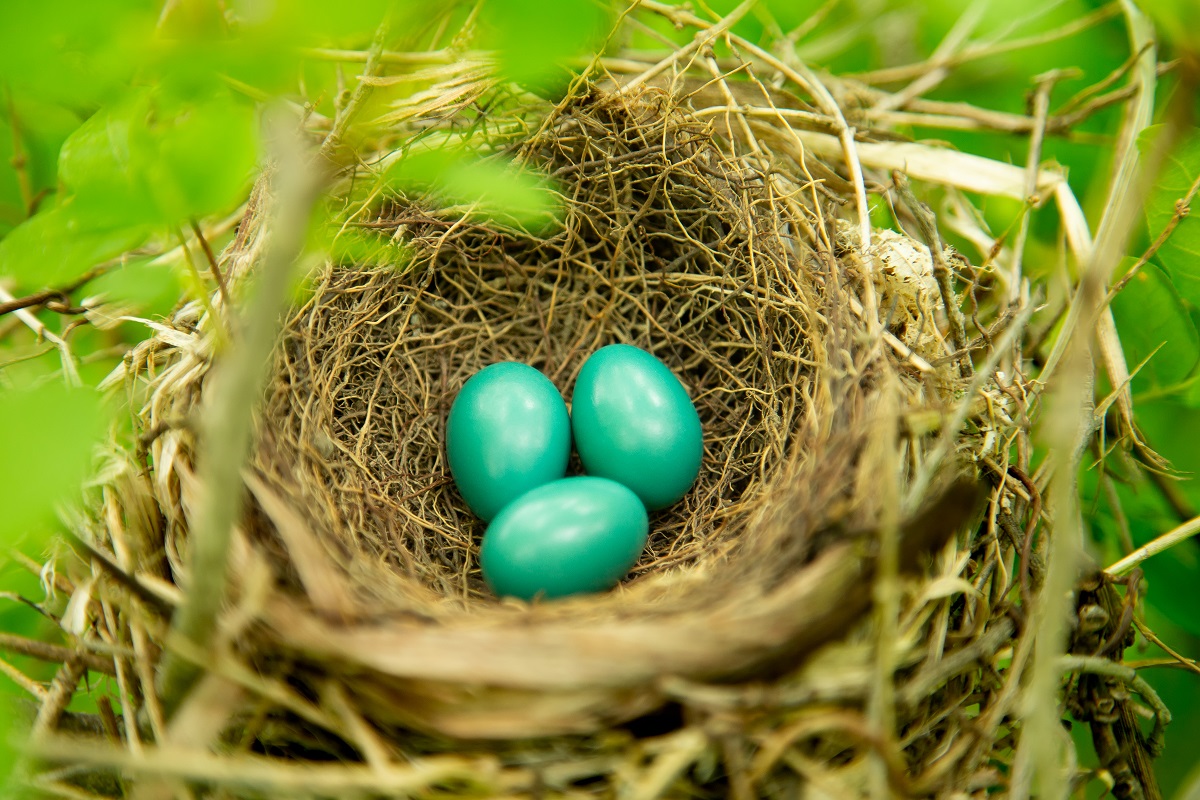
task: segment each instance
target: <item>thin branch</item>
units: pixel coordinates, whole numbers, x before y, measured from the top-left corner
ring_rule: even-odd
[[[1154,727],[1146,742],[1147,749],[1153,756],[1161,753],[1165,728],[1172,720],[1172,715],[1155,690],[1129,666],[1103,657],[1072,655],[1064,655],[1059,660],[1059,668],[1061,672],[1081,672],[1100,675],[1122,681],[1141,696],[1152,709],[1155,716]]]
[[[900,108],[933,89],[948,77],[950,73],[949,62],[955,52],[959,51],[982,19],[987,3],[977,0],[968,6],[930,56],[927,61],[929,69],[903,89],[880,100],[872,107],[872,111],[885,111]]]
[[[53,344],[59,350],[64,379],[68,386],[75,387],[83,386],[75,361],[75,357],[66,341],[58,335],[51,331],[27,308],[19,308],[12,312],[16,317],[39,337]],[[11,303],[17,300],[6,290],[0,286],[0,302]]]
[[[44,701],[47,695],[47,690],[43,685],[31,679],[18,669],[2,659],[0,659],[0,673],[10,679],[24,690],[40,701]]]
[[[112,659],[95,654],[81,652],[72,648],[30,639],[13,634],[0,632],[0,649],[10,652],[50,662],[63,663],[72,658],[79,658],[88,669],[108,675],[116,675]]]
[[[224,314],[219,313],[213,303],[208,289],[195,263],[182,230],[174,231],[184,258],[188,276],[192,285],[192,292],[203,307],[205,312],[213,321],[213,330],[217,340],[214,349],[218,352],[224,349],[227,338],[226,330],[228,326]],[[223,310],[228,314],[232,310],[226,305]]]
[[[1200,676],[1200,664],[1196,660],[1187,658],[1174,650],[1164,642],[1144,623],[1135,617],[1133,621],[1139,632],[1151,643],[1157,646],[1173,658],[1169,661]]]
[[[1039,77],[1033,100],[1033,116],[1035,124],[1032,130],[1026,164],[1026,196],[1031,197],[1036,196],[1038,175],[1049,112],[1050,98],[1054,85],[1062,76],[1062,71],[1055,71]],[[1027,207],[1021,219],[1012,251],[1013,260],[1008,280],[1008,301],[1012,303],[1018,301],[1021,288],[1022,268],[1022,261],[1030,223],[1031,209]]]
[[[1200,533],[1200,516],[1197,516],[1158,537],[1146,545],[1142,546],[1105,569],[1106,573],[1113,576],[1124,574],[1143,561],[1168,549],[1183,541]]]
[[[489,54],[484,51],[461,51],[445,48],[426,52],[412,52],[380,51],[376,62],[380,64],[406,66],[421,66],[450,64],[463,60],[484,60]],[[326,61],[353,63],[367,63],[370,57],[370,51],[324,48],[302,48],[299,53],[305,57]]]
[[[199,243],[215,279],[222,301],[222,305],[227,308],[232,308],[226,281],[213,250],[197,221],[193,217],[190,221],[191,230]]]
[[[21,129],[10,87],[5,85],[5,95],[12,138],[12,155],[10,162],[16,176],[22,200],[26,217],[32,216],[36,209],[37,199],[34,194],[32,181],[29,172],[28,156],[25,151]]]
[[[0,303],[0,316],[20,310],[44,306],[55,301],[69,303],[71,294],[93,280],[110,271],[121,262],[113,261],[95,266],[64,286],[57,288],[44,290],[27,296]]]
[[[139,754],[111,745],[59,735],[22,743],[26,755],[49,761],[110,767],[134,775],[193,781],[225,787],[246,789],[269,796],[289,796],[304,795],[337,796],[375,793],[397,796],[420,794],[435,787],[463,783],[483,789],[491,787],[497,778],[495,759],[452,756],[434,756],[409,765],[393,766],[383,769],[365,765],[328,763],[300,767],[294,762],[250,754],[222,755],[202,749],[166,745],[146,748]],[[527,769],[514,769],[505,774],[510,779],[532,780]]]
[[[382,54],[390,29],[390,17],[379,25],[367,54],[367,58],[363,73],[346,104],[337,115],[330,131],[322,143],[318,155],[325,160],[330,161],[336,148],[341,145],[350,124],[362,108],[373,87],[366,78],[376,75],[380,71]]]
[[[947,59],[944,66],[958,66],[971,61],[1050,43],[1071,36],[1102,23],[1119,13],[1119,8],[1114,2],[1047,33],[997,43],[983,43],[967,46],[957,54]],[[929,70],[929,64],[927,60],[921,62],[856,74],[855,79],[869,84],[892,83],[915,79]]]
[[[1129,73],[1138,62],[1143,54],[1144,49],[1131,54],[1126,61],[1102,80],[1083,89],[1070,98],[1057,109],[1056,115],[1064,115],[1085,106],[1097,96],[1114,86],[1120,79]]]
[[[1155,240],[1123,277],[1114,284],[1105,297],[1105,304],[1111,303],[1114,298],[1122,291],[1129,282],[1154,256],[1170,237],[1182,220],[1190,214],[1190,206],[1200,188],[1200,175],[1198,175],[1191,185],[1185,196],[1175,202],[1173,215]]]

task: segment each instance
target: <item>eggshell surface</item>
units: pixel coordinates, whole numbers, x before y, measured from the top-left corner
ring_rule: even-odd
[[[699,416],[683,385],[664,363],[645,350],[630,345],[616,344],[600,348],[585,362],[577,378],[572,398],[571,421],[576,448],[587,474],[617,481],[635,492],[650,510],[665,508],[681,499],[698,477],[703,451],[703,437]]]
[[[645,545],[648,533],[648,517],[640,499],[628,488],[604,478],[583,476],[567,478],[540,486],[507,505],[489,525],[481,545],[480,560],[484,578],[497,595],[524,599],[561,597],[576,594],[603,591],[615,585],[636,562]]]
[[[484,520],[491,520],[506,505],[532,489],[563,477],[567,466],[571,442],[570,421],[564,400],[552,382],[536,369],[517,362],[502,362],[487,366],[468,379],[453,402],[447,421],[446,436],[447,457],[451,473],[462,496],[472,511]]]

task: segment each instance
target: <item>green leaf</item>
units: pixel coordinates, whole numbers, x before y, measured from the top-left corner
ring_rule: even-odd
[[[13,130],[7,120],[0,116],[0,236],[2,236],[26,218],[26,203],[17,172],[13,165],[14,156],[13,147]]]
[[[1200,5],[1193,0],[1144,0],[1140,5],[1157,24],[1167,40],[1172,42],[1182,49],[1189,49],[1193,51],[1200,51]]]
[[[45,199],[56,187],[58,154],[64,140],[80,123],[80,117],[69,109],[31,97],[17,95],[11,92],[0,93],[0,238],[26,219],[30,205],[35,208],[46,204]]]
[[[102,2],[87,2],[79,0],[44,0],[40,2],[0,2],[0,83],[46,100],[75,105],[94,105],[105,101],[125,89],[147,53],[146,42],[152,37],[160,3],[149,0],[106,0]]]
[[[197,99],[183,98],[169,92],[142,91],[91,118],[64,143],[59,166],[60,178],[76,197],[76,214],[87,219],[93,228],[145,224],[176,226],[189,219],[231,209],[246,191],[258,156],[257,123],[254,109],[223,91]]]
[[[107,299],[133,306],[136,313],[143,316],[166,316],[181,296],[182,285],[179,277],[173,269],[163,264],[156,264],[150,258],[133,259],[92,282],[87,289],[88,295],[102,295]]]
[[[62,285],[93,266],[123,253],[143,243],[151,233],[147,226],[109,226],[95,223],[88,215],[80,216],[72,203],[39,213],[19,226],[0,242],[0,274],[15,278],[24,288],[35,290]]]
[[[12,598],[20,597],[39,602],[46,600],[46,593],[38,575],[19,564],[9,555],[13,548],[6,547],[4,553],[0,555],[0,590],[12,594],[0,600],[0,631],[42,641],[60,641],[60,634],[55,625],[32,608]],[[20,741],[19,736],[27,734],[32,718],[24,714],[0,713],[0,786],[10,787],[6,780],[18,761],[19,754],[15,744]],[[56,670],[54,665],[5,652],[3,658],[35,681],[51,681]],[[0,675],[0,708],[7,710],[17,708],[16,703],[27,703],[31,699],[28,694],[7,676]],[[26,548],[27,554],[35,556],[40,555],[38,551]],[[19,793],[14,800],[29,796]]]
[[[91,227],[116,227],[133,222],[158,222],[155,207],[144,177],[153,155],[134,147],[134,128],[142,122],[150,113],[149,94],[142,93],[127,99],[118,106],[96,113],[71,135],[61,147],[58,176],[75,197],[74,214],[86,219]]]
[[[226,92],[214,95],[198,102],[186,103],[167,97],[155,108],[156,116],[145,129],[138,129],[138,144],[158,153],[158,162],[149,166],[147,177],[156,195],[161,212],[168,223],[230,210],[240,202],[249,188],[258,156],[258,128],[255,108]]]
[[[12,223],[14,226],[25,219],[25,199],[21,186],[22,178],[26,181],[35,206],[46,205],[45,197],[56,188],[58,155],[63,142],[82,123],[79,115],[66,107],[45,101],[40,98],[11,93],[0,95],[4,101],[0,106],[0,206],[16,204],[20,213]],[[19,147],[20,164],[14,161]]]
[[[281,36],[307,45],[347,42],[365,44],[386,16],[405,4],[392,0],[357,0],[351,3],[333,3],[322,0],[232,0],[229,4],[244,23],[243,27],[259,31],[269,31],[274,36]],[[429,15],[429,6],[422,8]]]
[[[479,158],[450,147],[440,147],[416,151],[397,161],[386,173],[385,180],[399,188],[433,192],[450,204],[472,205],[476,213],[528,227],[538,227],[552,222],[557,208],[557,202],[549,184],[542,176],[496,158]]]
[[[0,516],[0,542],[11,543],[15,537],[53,522],[55,505],[76,494],[91,464],[94,448],[105,428],[106,414],[99,394],[89,389],[70,389],[55,381],[33,390],[0,392],[0,418],[6,422],[0,429],[0,482],[4,498],[4,514]]]
[[[1184,198],[1200,174],[1200,129],[1192,129],[1171,153],[1167,153],[1162,170],[1146,204],[1146,218],[1151,240],[1156,239],[1169,223],[1176,211],[1176,203]],[[1171,235],[1158,251],[1157,257],[1182,297],[1193,306],[1200,306],[1200,214],[1193,214],[1183,218]],[[1139,136],[1138,145],[1143,156],[1151,152],[1160,139],[1165,126],[1159,125],[1147,129]]]
[[[603,9],[591,0],[560,0],[552,5],[536,0],[487,0],[481,10],[482,36],[481,46],[496,50],[502,73],[509,79],[537,91],[552,90],[565,81],[564,62],[573,57],[582,55],[595,47],[608,32],[608,20]]]
[[[17,739],[18,726],[17,715],[12,713],[5,713],[0,721],[0,785],[9,785],[10,777],[18,762],[18,756],[11,743]],[[13,708],[15,703],[21,699],[23,694],[9,678],[6,676],[0,679],[0,705],[7,709]]]
[[[1149,361],[1134,378],[1134,387],[1138,392],[1149,388],[1164,389],[1180,384],[1191,373],[1200,357],[1200,338],[1185,305],[1167,275],[1152,264],[1146,264],[1129,282],[1111,305],[1129,366],[1134,367],[1150,356]],[[1125,270],[1132,264],[1133,259],[1126,259]]]

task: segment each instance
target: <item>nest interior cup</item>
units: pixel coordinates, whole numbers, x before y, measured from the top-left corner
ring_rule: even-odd
[[[868,320],[849,311],[845,286],[865,280],[860,263],[817,251],[820,214],[811,188],[786,170],[770,172],[718,149],[711,129],[676,106],[665,92],[651,89],[624,96],[597,93],[575,100],[522,146],[518,155],[553,178],[564,200],[561,224],[535,234],[440,210],[429,198],[392,199],[364,224],[404,239],[410,259],[402,265],[327,265],[285,321],[247,481],[251,498],[235,569],[239,591],[249,593],[256,564],[272,576],[255,623],[240,636],[241,647],[317,665],[321,674],[343,677],[352,700],[368,720],[463,738],[506,738],[589,732],[645,713],[664,703],[661,678],[733,679],[772,674],[845,629],[869,602],[861,539],[830,537],[828,531],[868,529],[879,514],[872,414],[884,400],[898,407],[943,407],[955,381],[947,370],[923,376],[888,348],[863,348]],[[458,389],[480,368],[498,361],[522,361],[546,374],[567,398],[584,359],[604,344],[635,344],[660,358],[684,384],[704,424],[705,452],[698,480],[681,502],[651,515],[648,547],[626,580],[612,592],[529,606],[495,599],[481,578],[478,556],[484,525],[468,510],[451,481],[445,454],[445,418]],[[194,442],[185,431],[171,431],[151,444],[160,471],[189,474]],[[168,573],[185,582],[186,514],[175,513],[167,531]],[[205,368],[196,366],[192,388],[145,415],[148,428],[199,403]],[[188,507],[189,482],[159,475],[159,504]],[[250,221],[226,261],[250,261],[261,236]],[[918,351],[924,341],[911,325],[904,338]]]
[[[653,540],[633,577],[690,563],[742,528],[757,495],[782,464],[790,432],[807,404],[803,395],[816,332],[800,275],[787,287],[786,260],[749,247],[755,212],[732,194],[734,182],[753,184],[753,175],[720,174],[725,165],[696,125],[664,117],[661,124],[677,143],[663,154],[636,149],[650,133],[621,105],[613,104],[607,129],[585,130],[598,119],[582,115],[535,151],[574,191],[565,229],[547,240],[500,235],[484,226],[462,226],[450,236],[440,222],[418,208],[394,208],[391,223],[407,226],[415,257],[406,268],[330,268],[287,329],[280,373],[288,377],[269,398],[270,434],[284,454],[274,464],[295,469],[289,483],[329,513],[324,529],[337,535],[346,552],[365,552],[389,565],[398,582],[419,582],[447,604],[461,607],[490,602],[477,567],[480,528],[447,478],[444,425],[450,404],[466,380],[488,364],[515,360],[539,369],[569,398],[582,363],[599,348],[618,341],[636,345],[658,356],[684,382],[701,415],[708,446],[700,478],[682,503],[653,518]],[[643,155],[615,176],[617,191],[572,166],[604,156]],[[303,469],[327,472],[353,491],[325,492],[328,481],[304,481]],[[301,437],[335,444],[313,453]],[[763,244],[784,244],[763,231]]]

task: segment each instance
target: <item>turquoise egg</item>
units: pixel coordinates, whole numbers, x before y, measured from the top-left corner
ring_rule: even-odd
[[[571,438],[569,418],[564,400],[551,381],[533,367],[515,362],[503,362],[487,366],[468,379],[453,402],[447,422],[446,443],[450,471],[464,500],[479,517],[489,521],[508,503],[532,489],[564,476],[569,458]]]
[[[576,449],[588,474],[616,480],[634,491],[651,511],[666,507],[681,499],[697,478],[703,453],[703,437],[698,413],[679,380],[658,358],[639,348],[621,343],[600,348],[584,364],[575,383],[571,414]]]
[[[529,600],[539,595],[548,598],[602,591],[615,585],[636,562],[648,538],[648,517],[640,499],[624,485],[602,478],[582,476],[562,479],[540,486],[507,505],[487,527],[479,554],[484,578],[496,594]]]

